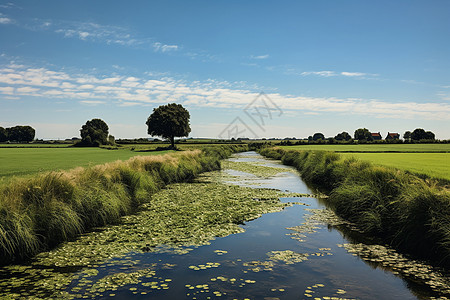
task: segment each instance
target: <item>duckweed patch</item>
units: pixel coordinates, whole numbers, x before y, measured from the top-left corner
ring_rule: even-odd
[[[230,169],[251,174],[259,177],[266,178],[274,176],[280,173],[288,172],[292,172],[292,170],[285,168],[270,167],[253,163],[247,162],[238,162],[230,160],[226,160],[221,162],[222,168],[226,169]]]
[[[303,253],[297,253],[293,251],[289,250],[286,250],[282,251],[272,251],[268,253],[269,259],[275,261],[281,261],[285,263],[286,264],[292,264],[302,262],[308,260],[309,254]]]
[[[416,260],[409,259],[395,250],[391,248],[380,245],[369,245],[359,243],[361,244],[338,244],[339,247],[345,248],[348,252],[360,257],[362,259],[375,267],[380,267],[390,271],[395,275],[399,275],[419,284],[425,285],[437,294],[450,295],[450,277],[448,273],[444,273],[442,269],[437,268]]]
[[[189,266],[189,269],[196,271],[209,269],[212,268],[216,268],[220,266],[222,264],[218,263],[215,263],[209,262],[205,264],[193,265]]]
[[[349,222],[344,220],[335,214],[332,210],[326,209],[312,209],[306,208],[304,209],[310,213],[304,216],[304,221],[301,225],[286,228],[294,232],[288,234],[291,238],[300,242],[306,242],[307,234],[311,234],[315,233],[326,224],[330,226],[346,226],[347,229],[358,230]]]
[[[242,265],[248,269],[244,270],[244,273],[247,273],[249,271],[257,273],[263,271],[273,271],[274,263],[273,261],[252,261],[248,262],[244,262]]]

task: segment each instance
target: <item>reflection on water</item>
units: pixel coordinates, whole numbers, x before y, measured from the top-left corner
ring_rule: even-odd
[[[168,247],[163,246],[152,248],[152,252],[133,252],[75,272],[78,276],[68,285],[66,296],[78,299],[89,298],[101,299],[105,298],[126,299],[132,298],[153,299],[405,299],[430,298],[430,291],[410,281],[401,280],[398,272],[391,273],[385,265],[376,261],[366,262],[357,255],[358,251],[352,248],[349,253],[346,236],[350,236],[361,243],[361,235],[348,230],[348,226],[325,209],[325,204],[312,197],[287,197],[280,199],[284,202],[297,203],[278,212],[266,214],[241,226],[246,231],[213,240],[210,244],[175,253]],[[253,151],[233,156],[232,163],[243,163],[286,169],[273,176],[265,178],[237,170],[224,170],[214,179],[231,184],[259,188],[267,188],[302,194],[313,194],[292,168],[284,166],[277,162],[264,159]]]

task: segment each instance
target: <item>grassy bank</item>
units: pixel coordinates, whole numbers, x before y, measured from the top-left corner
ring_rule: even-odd
[[[131,213],[141,204],[149,201],[151,195],[167,184],[191,179],[201,172],[220,168],[220,160],[234,152],[247,150],[247,146],[225,146],[209,147],[202,150],[185,151],[158,156],[138,156],[125,161],[118,161],[86,168],[78,168],[68,171],[42,173],[30,178],[15,178],[7,184],[0,186],[0,259],[2,264],[29,257],[43,250],[49,249],[62,241],[68,240],[83,232],[95,227],[118,222],[121,216]]]
[[[450,192],[436,180],[425,180],[404,171],[388,167],[374,165],[366,161],[361,161],[353,157],[345,157],[334,152],[316,151],[288,151],[278,148],[265,148],[259,151],[264,156],[282,160],[284,164],[291,165],[297,168],[305,181],[322,187],[329,191],[328,203],[338,215],[356,224],[360,229],[369,234],[381,238],[395,248],[422,258],[429,259],[442,266],[450,267]]]

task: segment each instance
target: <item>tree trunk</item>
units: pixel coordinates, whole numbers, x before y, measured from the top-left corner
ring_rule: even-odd
[[[175,149],[174,140],[174,136],[171,136],[170,138],[171,144],[171,148],[174,149]]]

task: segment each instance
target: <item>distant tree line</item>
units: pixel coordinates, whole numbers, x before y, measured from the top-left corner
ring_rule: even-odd
[[[418,128],[413,131],[406,131],[403,135],[403,139],[400,139],[400,134],[396,133],[388,133],[385,139],[383,139],[380,133],[372,133],[366,128],[358,128],[354,133],[353,137],[347,132],[342,132],[333,137],[326,138],[323,133],[317,132],[307,138],[307,141],[303,140],[292,142],[287,138],[280,144],[289,145],[295,144],[314,143],[319,144],[326,143],[330,144],[341,143],[349,144],[350,143],[415,143],[422,142],[420,143],[434,142],[436,141],[434,132],[426,131],[422,128]]]
[[[13,142],[30,142],[34,140],[35,134],[35,129],[30,126],[16,126],[7,128],[0,127],[0,142],[6,142],[8,141]]]

